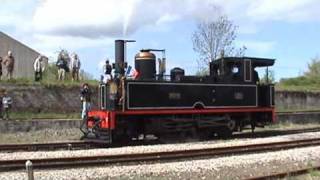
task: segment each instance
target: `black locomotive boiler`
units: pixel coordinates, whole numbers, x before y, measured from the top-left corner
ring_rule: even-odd
[[[187,76],[182,68],[174,68],[170,71],[170,75],[165,75],[165,57],[158,59],[159,63],[158,74],[156,66],[156,55],[152,52],[164,50],[142,49],[135,57],[135,77],[126,76],[125,48],[127,41],[123,40],[115,40],[115,48],[114,78],[106,83],[99,84],[99,109],[90,111],[87,120],[87,126],[94,137],[110,142],[128,140],[144,135],[151,134],[159,138],[179,134],[190,134],[205,138],[215,135],[226,137],[237,131],[241,131],[247,126],[253,128],[262,127],[275,121],[274,100],[274,85],[270,83],[260,83],[256,68],[272,66],[275,60],[271,59],[248,57],[222,57],[209,63],[209,76]]]

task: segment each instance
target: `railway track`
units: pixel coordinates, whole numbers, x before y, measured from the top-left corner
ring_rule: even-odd
[[[46,151],[51,150],[66,149],[70,150],[77,149],[81,149],[98,148],[105,147],[105,144],[96,142],[75,141],[69,141],[71,142],[65,142],[45,143],[41,143],[21,144],[0,144],[0,152],[3,151],[7,152],[20,151],[42,151],[40,150]]]
[[[268,175],[263,176],[259,176],[250,178],[245,179],[247,180],[260,180],[277,179],[289,177],[301,175],[306,174],[312,171],[316,170],[320,170],[320,166],[316,166],[314,167],[306,168],[295,170],[284,172],[276,173]]]
[[[282,150],[286,149],[320,145],[320,138],[312,138],[314,139],[309,139],[271,143],[256,144],[252,145],[234,146],[214,148],[201,149],[193,150],[183,150],[167,152],[155,152],[149,153],[129,154],[115,155],[93,156],[76,157],[58,158],[36,159],[31,159],[34,169],[59,168],[90,166],[106,165],[115,164],[119,164],[138,163],[149,162],[170,161],[185,160],[191,158],[199,158],[221,156],[225,156],[237,154],[257,153],[261,152]],[[5,171],[20,170],[25,168],[25,162],[29,159],[21,159],[17,160],[0,160],[0,171]]]
[[[320,127],[315,127],[313,128],[303,128],[295,129],[277,130],[278,129],[272,130],[267,130],[257,131],[253,133],[249,132],[244,132],[233,134],[231,138],[230,136],[230,139],[235,138],[258,138],[269,137],[273,136],[286,135],[302,133],[312,132],[316,132],[320,131]]]
[[[101,148],[105,148],[120,147],[124,146],[124,144],[118,144],[110,145],[99,142],[94,141],[90,142],[84,141],[72,141],[68,142],[43,143],[20,144],[0,144],[0,152],[6,152],[29,151],[42,151],[65,150],[73,150],[82,149]],[[253,134],[251,132],[247,132],[235,134],[229,138],[231,139],[238,138],[258,138],[274,136],[279,135],[285,135],[310,132],[315,132],[320,131],[320,127],[315,128],[296,129],[282,130],[274,130],[258,131]],[[153,144],[161,144],[161,142],[153,140],[155,141],[140,142],[136,142],[125,144],[127,147],[128,146],[150,145]],[[211,139],[214,140],[216,139]]]

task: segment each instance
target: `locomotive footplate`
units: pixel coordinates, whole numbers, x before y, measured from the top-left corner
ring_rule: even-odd
[[[88,131],[88,133],[84,135],[84,136],[83,140],[92,142],[92,140],[99,142],[108,144],[111,143],[112,143],[112,135],[111,130],[103,129],[93,129],[89,128]]]
[[[83,131],[84,135],[83,135],[82,139],[89,140],[95,139],[100,141],[99,142],[107,143],[111,143],[112,141],[112,130],[103,128],[100,127],[103,120],[103,119],[96,116],[88,119],[86,123],[87,126],[85,131]]]

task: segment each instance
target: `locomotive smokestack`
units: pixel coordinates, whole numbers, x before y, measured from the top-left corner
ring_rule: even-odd
[[[123,40],[115,40],[115,74],[125,75],[124,74],[124,70],[125,54],[125,41]]]
[[[119,75],[123,76],[125,72],[125,68],[126,50],[126,43],[129,42],[136,42],[133,40],[115,40],[115,74],[119,74]]]

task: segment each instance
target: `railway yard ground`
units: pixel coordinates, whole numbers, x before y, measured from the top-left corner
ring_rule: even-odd
[[[73,127],[75,128],[67,128],[69,129],[64,128],[58,129],[59,128],[51,129],[47,128],[39,130],[33,131],[23,132],[19,132],[1,133],[0,140],[0,144],[15,143],[35,143],[40,142],[38,143],[54,141],[79,140],[79,138],[82,135],[78,128]],[[300,124],[284,122],[285,123],[279,123],[269,126],[264,127],[266,128],[258,128],[257,127],[256,132],[270,131],[274,131],[274,132],[293,129],[310,128],[315,128],[319,127],[320,129],[320,124],[316,123],[312,123]],[[249,133],[251,130],[250,131],[249,129],[244,131],[245,133]]]
[[[268,151],[257,153],[252,153],[222,156],[189,158],[177,160],[133,163],[125,164],[112,164],[101,166],[88,166],[73,168],[35,169],[35,179],[244,179],[261,176],[269,175],[275,173],[292,171],[303,168],[308,168],[320,165],[320,146],[305,147],[295,148],[278,151]],[[73,157],[138,153],[144,153],[160,151],[167,151],[237,146],[251,144],[267,143],[320,137],[319,130],[314,132],[280,133],[290,130],[320,128],[320,124],[315,123],[301,124],[288,123],[286,122],[273,125],[263,129],[256,129],[257,134],[268,134],[260,136],[236,136],[230,139],[216,139],[209,141],[201,141],[191,140],[188,142],[176,142],[165,144],[115,147],[110,148],[82,150],[31,151],[21,152],[0,152],[0,160],[28,159]],[[3,133],[0,137],[0,144],[15,143],[34,143],[78,140],[80,134],[77,128],[71,129],[45,129],[37,131],[14,133]],[[25,170],[15,170],[17,171],[0,172],[0,179],[26,179],[27,177]],[[292,177],[290,176],[286,179],[320,179],[320,172],[316,170],[310,170],[307,174]],[[244,134],[249,134],[250,130],[246,130]]]

